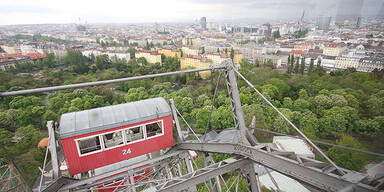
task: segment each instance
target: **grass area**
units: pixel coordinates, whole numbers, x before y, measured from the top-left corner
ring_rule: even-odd
[[[261,143],[272,143],[273,139],[272,137],[267,138],[269,137],[257,137],[257,140]]]

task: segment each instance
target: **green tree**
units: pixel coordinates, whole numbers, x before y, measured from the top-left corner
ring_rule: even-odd
[[[289,97],[284,97],[283,102],[283,108],[292,109],[293,109],[293,102],[291,98]]]
[[[346,132],[347,128],[348,121],[345,117],[345,115],[343,109],[339,107],[334,107],[332,108],[324,111],[324,115],[319,119],[319,123],[320,127],[319,127],[321,136],[325,136],[340,137]]]
[[[292,69],[291,68],[291,64],[290,66],[291,62],[291,55],[288,56],[287,67],[287,73],[290,74],[291,74]]]
[[[220,106],[219,108],[215,110],[212,114],[212,128],[217,129],[224,129],[229,128],[234,126],[233,118],[232,116],[232,112],[230,106]]]
[[[96,56],[95,61],[96,67],[100,70],[106,69],[110,67],[111,67],[111,62],[108,56],[109,55],[104,54],[102,55],[100,55]]]
[[[12,141],[13,134],[7,130],[0,128],[0,142],[6,146],[10,144],[11,144],[11,139]]]
[[[313,110],[316,114],[321,115],[323,114],[323,111],[331,108],[333,104],[333,102],[328,96],[320,94],[321,95],[317,95],[312,101]]]
[[[304,74],[305,66],[305,57],[302,57],[301,60],[300,70],[300,74],[304,75],[302,74]]]
[[[308,70],[308,74],[311,75],[314,69],[314,58],[311,58],[310,63],[309,69]]]
[[[306,136],[312,139],[316,139],[318,137],[319,131],[319,122],[315,114],[310,111],[305,111],[301,116],[299,120],[299,127],[303,132]]]
[[[260,67],[260,61],[257,59],[256,58],[254,62],[256,67]]]
[[[267,66],[273,69],[275,68],[275,66],[272,60],[269,59],[267,62]]]
[[[128,50],[127,50],[130,55],[130,59],[134,59],[135,58],[135,54],[137,50],[134,48],[128,48]]]
[[[296,74],[299,73],[299,65],[300,67],[299,61],[300,63],[299,57],[296,58],[296,63],[294,69],[294,70]]]
[[[46,67],[51,68],[55,67],[57,64],[56,59],[54,53],[47,53],[46,56],[47,57],[42,60],[42,65]]]
[[[234,50],[235,49],[231,48],[230,57],[232,61],[233,61],[235,53],[234,54]]]
[[[288,74],[291,74],[293,69],[294,69],[294,64],[295,60],[294,59],[294,55],[293,54],[289,56],[291,56],[290,63],[291,61],[290,66],[290,73]]]
[[[148,63],[146,59],[147,58],[141,57],[139,58],[137,58],[137,63],[141,64],[142,65],[147,65]]]
[[[88,72],[89,68],[86,64],[85,62],[85,58],[82,54],[80,50],[67,49],[67,54],[66,54],[63,59],[63,63],[71,66],[73,71],[80,74]]]
[[[196,127],[197,127],[200,133],[204,133],[206,130],[206,128],[210,111],[210,108],[206,106],[206,107],[201,108],[197,109],[194,109],[192,112],[192,116],[196,117],[195,118],[196,123]]]
[[[296,111],[304,112],[305,111],[309,110],[310,106],[310,102],[309,102],[304,99],[298,98],[300,99],[295,100],[293,105],[293,109]]]
[[[39,130],[35,128],[31,125],[27,126],[26,126],[18,128],[15,134],[17,136],[16,137],[20,138],[16,145],[16,153],[18,154],[23,153],[28,150],[31,146],[37,146],[38,142],[44,137],[39,131]]]
[[[179,49],[180,55],[182,58],[183,56],[183,52],[181,48]]]
[[[344,168],[353,170],[358,171],[362,169],[364,165],[364,161],[360,153],[355,151],[347,150],[334,147],[331,147],[326,153],[336,164]],[[360,143],[354,138],[350,136],[342,136],[338,144],[344,146],[354,148],[360,148]]]
[[[281,36],[279,30],[275,31],[274,31],[272,35],[274,39],[280,38]]]
[[[137,101],[149,98],[149,94],[145,91],[145,88],[141,87],[139,88],[133,88],[129,89],[129,90],[125,96],[125,101],[128,102]]]
[[[273,121],[272,126],[272,130],[276,131],[280,133],[284,133],[286,134],[290,132],[291,127],[287,121],[280,115],[277,115],[275,119]],[[280,110],[288,119],[292,121],[294,114],[291,110],[284,108],[280,108]]]

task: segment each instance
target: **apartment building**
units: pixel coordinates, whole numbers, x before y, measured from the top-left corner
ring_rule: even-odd
[[[199,52],[199,49],[197,49],[190,47],[183,46],[182,49],[183,55],[191,55],[198,56]]]
[[[135,54],[135,58],[137,59],[141,57],[144,57],[147,61],[149,63],[161,63],[159,64],[163,63],[161,61],[161,54],[156,51],[144,50],[138,50]]]
[[[360,58],[350,57],[336,57],[335,61],[335,65],[334,67],[338,69],[339,69],[356,68],[357,70],[360,60]]]
[[[17,53],[15,54],[0,54],[0,70],[5,71],[7,71],[9,68],[17,66],[16,65],[16,63],[25,62],[29,62],[34,61],[40,59],[42,59],[46,57],[44,54],[38,53]]]
[[[167,57],[173,57],[178,56],[176,57],[181,58],[181,52],[178,50],[171,49],[167,48],[161,48],[163,49],[159,49],[158,52],[160,54],[164,54],[166,58]]]
[[[181,69],[194,68],[198,69],[202,68],[206,68],[212,65],[213,64],[212,61],[211,61],[206,58],[199,56],[189,55],[187,55],[180,59],[180,63]],[[205,79],[209,77],[211,73],[210,71],[202,71],[204,72],[199,72],[199,74],[201,77],[201,78]]]
[[[327,56],[341,56],[342,54],[347,48],[343,43],[328,43],[330,44],[326,44],[323,50],[323,54]]]
[[[206,58],[212,61],[213,65],[217,66],[221,64],[224,61],[228,59],[231,59],[227,56],[222,54],[209,52],[210,53],[207,53],[205,54]]]
[[[379,58],[376,56],[372,57],[368,57],[360,59],[359,65],[357,66],[356,70],[359,71],[367,72],[371,72],[375,69],[382,70],[384,67],[384,57]]]

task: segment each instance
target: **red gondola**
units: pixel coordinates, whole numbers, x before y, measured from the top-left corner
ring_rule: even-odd
[[[63,150],[68,166],[69,171],[71,176],[91,171],[102,167],[161,150],[173,146],[172,123],[171,109],[167,102],[162,97],[122,104],[63,114],[60,120],[59,134]]]

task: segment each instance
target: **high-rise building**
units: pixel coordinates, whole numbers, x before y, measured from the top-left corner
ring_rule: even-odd
[[[340,0],[338,6],[336,18],[336,22],[335,23],[340,26],[353,26],[357,27],[358,22],[363,4],[363,0]]]
[[[272,33],[272,29],[270,24],[268,23],[266,23],[262,25],[263,33],[264,36],[267,37],[271,37]]]
[[[329,29],[330,24],[331,20],[331,17],[324,16],[320,16],[317,18],[316,25],[316,29],[319,30],[328,31]]]
[[[205,30],[207,29],[206,25],[207,27],[206,21],[206,17],[201,17],[200,22],[201,27],[204,31]]]

